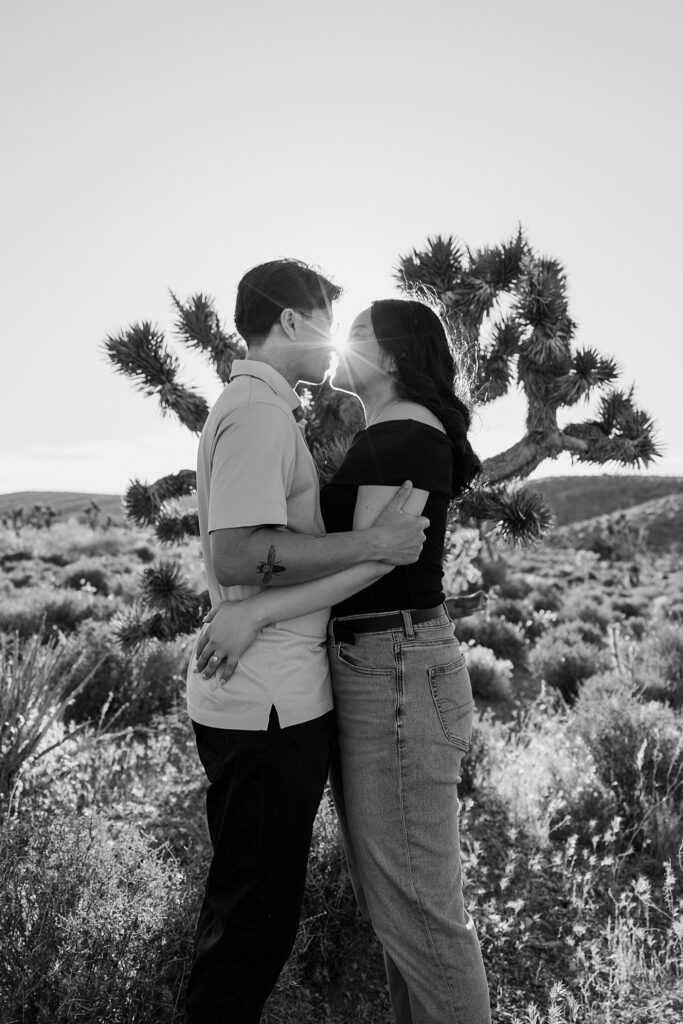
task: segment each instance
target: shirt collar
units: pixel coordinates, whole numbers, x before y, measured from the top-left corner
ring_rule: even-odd
[[[299,397],[286,380],[274,367],[262,361],[249,359],[233,360],[230,379],[240,376],[248,376],[256,378],[264,382],[279,397],[287,403],[298,422],[304,415]]]

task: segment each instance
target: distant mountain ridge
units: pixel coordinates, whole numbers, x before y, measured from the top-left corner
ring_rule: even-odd
[[[527,486],[543,495],[555,514],[559,526],[590,519],[643,504],[667,495],[683,493],[683,477],[631,476],[606,475],[568,476],[540,478],[526,481]]]
[[[559,527],[630,509],[669,495],[683,495],[683,477],[631,476],[603,475],[547,477],[525,481],[527,486],[543,495],[557,517]],[[36,505],[49,505],[62,516],[77,516],[82,514],[91,501],[96,501],[104,518],[110,515],[113,521],[119,523],[125,522],[121,496],[86,492],[24,491],[0,495],[0,515],[23,505],[26,515]]]

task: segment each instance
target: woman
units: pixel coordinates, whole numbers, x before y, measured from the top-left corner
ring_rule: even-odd
[[[473,705],[468,673],[444,603],[441,570],[448,505],[481,469],[468,441],[469,412],[454,392],[456,367],[443,325],[429,305],[413,300],[381,300],[357,316],[332,381],[334,387],[355,393],[363,403],[368,427],[357,434],[339,469],[321,492],[321,507],[328,532],[367,528],[407,477],[414,485],[403,510],[430,519],[423,550],[415,565],[396,567],[375,563],[297,586],[277,588],[214,610],[208,635],[199,642],[201,668],[215,650],[238,658],[264,624],[333,604],[328,631],[328,648],[339,736],[339,754],[332,768],[331,783],[356,896],[382,943],[392,1006],[397,1024],[483,1024],[490,1021],[488,991],[476,932],[462,902],[457,787],[461,759],[470,741]]]

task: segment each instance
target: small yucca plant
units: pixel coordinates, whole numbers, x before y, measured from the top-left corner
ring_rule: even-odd
[[[98,662],[95,669],[74,685],[73,670],[63,671],[62,661],[65,643],[61,638],[44,639],[43,630],[24,641],[16,631],[11,637],[0,637],[0,811],[8,801],[19,772],[28,761],[45,752],[38,753],[39,747],[53,725],[61,721],[68,705],[75,695],[85,687],[103,659]],[[64,736],[48,749],[63,741]]]

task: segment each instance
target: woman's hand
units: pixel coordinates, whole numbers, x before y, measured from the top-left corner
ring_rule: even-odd
[[[251,604],[248,598],[240,601],[223,601],[209,612],[204,621],[207,625],[197,642],[195,672],[203,672],[203,678],[208,679],[218,671],[218,681],[221,685],[231,677],[236,669],[239,658],[253,643],[261,628]]]

